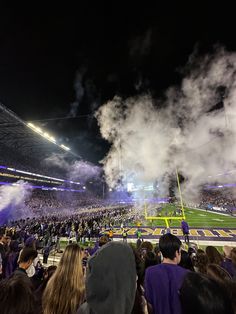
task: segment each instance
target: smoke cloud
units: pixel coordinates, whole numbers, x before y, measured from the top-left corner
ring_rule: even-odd
[[[85,183],[90,180],[97,179],[101,176],[102,171],[102,167],[97,166],[89,162],[83,161],[84,160],[67,161],[65,158],[64,154],[60,154],[54,153],[52,155],[44,160],[44,164],[45,163],[49,166],[58,167],[56,168],[63,169],[67,174],[67,178],[70,180],[74,180]]]
[[[2,185],[0,188],[0,224],[6,223],[8,220],[12,219],[16,219],[25,218],[29,216],[29,211],[25,205],[25,200],[26,200],[30,197],[31,193],[27,183],[21,180],[20,180],[15,183],[15,185]]]
[[[82,178],[83,181],[85,182],[93,179],[97,179],[100,177],[102,170],[102,168],[94,165],[88,162],[82,161],[75,161],[72,165],[70,171],[70,179],[73,180],[78,180]]]
[[[148,94],[126,99],[116,97],[99,108],[96,114],[101,133],[104,139],[111,143],[111,149],[102,162],[104,167],[107,182],[110,187],[114,187],[121,182],[126,183],[131,181],[140,182],[153,182],[157,180],[167,189],[169,178],[174,175],[176,167],[184,177],[183,193],[186,200],[196,200],[201,186],[206,183],[212,182],[231,182],[236,179],[234,172],[227,176],[221,175],[227,171],[235,169],[236,151],[235,135],[236,134],[236,52],[226,52],[223,48],[217,48],[214,54],[210,54],[197,58],[195,54],[191,56],[183,72],[185,76],[179,87],[171,87],[166,91],[162,100],[155,100]]]
[[[130,44],[130,52],[129,50],[130,56],[136,56],[141,57],[148,54],[150,50],[152,41],[152,30],[150,27],[149,29],[145,31],[145,33],[131,40],[130,41],[129,46]]]
[[[71,117],[76,117],[78,110],[80,104],[84,96],[84,84],[83,82],[84,76],[87,70],[85,67],[84,67],[77,71],[75,80],[74,84],[75,96],[75,100],[70,106],[70,111],[68,116]]]
[[[43,163],[50,167],[55,167],[61,169],[62,169],[67,172],[69,172],[70,168],[71,167],[69,162],[65,159],[65,154],[53,153],[51,155],[43,160]]]
[[[79,109],[79,108],[82,103],[87,105],[92,112],[93,112],[99,107],[100,103],[100,96],[96,86],[93,80],[93,79],[88,77],[88,70],[86,66],[82,66],[76,73],[74,84],[75,96],[75,100],[70,105],[70,111],[68,115],[68,117],[73,117],[73,118],[77,116]],[[91,118],[93,118],[93,115],[88,115],[89,122],[91,125]]]

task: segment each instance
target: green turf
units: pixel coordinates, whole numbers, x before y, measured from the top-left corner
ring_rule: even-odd
[[[189,208],[185,208],[185,210],[186,220],[191,227],[209,227],[236,228],[236,217],[227,216],[210,212]],[[162,220],[154,220],[153,222],[149,221],[146,222],[147,225],[152,226],[165,226],[165,222]],[[180,221],[173,221],[169,223],[171,227],[179,227],[180,225]],[[166,205],[164,210],[167,211],[173,211],[174,206],[175,205],[169,204],[167,205]]]

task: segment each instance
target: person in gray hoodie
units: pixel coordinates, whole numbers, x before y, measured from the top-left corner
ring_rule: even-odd
[[[110,242],[100,248],[90,259],[89,258],[86,276],[86,302],[82,304],[78,310],[77,314],[102,314],[106,313],[115,314],[131,314],[134,303],[136,290],[136,271],[135,258],[132,250],[129,245],[118,242]]]

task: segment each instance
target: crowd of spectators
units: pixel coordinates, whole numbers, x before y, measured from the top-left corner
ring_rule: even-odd
[[[226,193],[228,194],[222,193],[218,190],[217,191],[211,190],[203,190],[201,194],[201,202],[200,206],[210,204],[216,207],[225,208],[232,207],[236,207],[236,200],[233,193]]]
[[[154,245],[148,241],[138,242],[136,246],[125,243],[112,241],[106,236],[100,237],[94,248],[87,252],[76,241],[67,245],[57,266],[51,266],[46,269],[38,262],[37,240],[31,236],[25,237],[23,246],[19,248],[20,238],[22,234],[21,230],[17,230],[15,234],[6,233],[0,235],[0,252],[2,260],[0,287],[0,303],[1,313],[36,314],[99,313],[130,314],[143,313],[176,314],[196,313],[209,314],[231,314],[236,313],[236,248],[225,246],[222,255],[214,246],[209,246],[204,250],[198,249],[194,246],[184,246],[177,237],[169,233],[162,236],[158,244]]]
[[[136,245],[127,244],[127,229],[131,222],[142,220],[140,214],[130,205],[113,204],[84,193],[72,194],[65,192],[60,198],[56,192],[35,190],[24,205],[30,208],[32,214],[29,218],[12,221],[1,227],[0,234],[0,311],[4,314],[102,314],[106,313],[117,314],[188,314],[236,314],[236,248],[225,246],[222,254],[212,245],[203,250],[189,244],[184,246],[178,238],[168,232],[161,237],[157,245],[138,239]],[[202,201],[199,205],[207,209],[209,204],[229,210],[235,205],[234,200],[229,198],[218,192],[203,190]],[[53,248],[62,255],[58,266],[45,267],[50,252]],[[121,226],[123,233],[123,242],[113,242],[112,226]],[[31,161],[24,167],[19,160],[19,169],[30,171],[36,168]],[[60,246],[60,237],[68,237],[68,244],[63,252]],[[7,152],[8,156],[13,156],[8,165],[17,167],[17,157]],[[83,248],[86,240],[94,240],[94,247]],[[39,259],[38,252],[43,253],[43,265]],[[103,229],[108,230],[108,236],[102,233]]]
[[[41,215],[41,216],[13,221],[11,221],[6,225],[2,226],[2,233],[19,238],[20,242],[24,242],[27,237],[33,237],[39,241],[44,247],[48,245],[48,243],[55,243],[55,238],[59,239],[59,238],[64,237],[76,239],[78,243],[81,239],[84,243],[86,239],[91,240],[89,239],[98,238],[101,234],[101,230],[108,230],[119,225],[123,228],[139,218],[138,214],[134,211],[130,205],[113,205],[107,206],[100,204],[100,207],[85,206],[75,210],[63,211],[51,211],[49,216],[45,216]]]
[[[35,215],[38,213],[42,214],[43,213],[50,213],[55,210],[55,212],[65,210],[69,208],[74,211],[76,208],[91,207],[98,207],[104,203],[100,200],[84,192],[80,193],[68,192],[69,191],[64,192],[60,192],[44,190],[37,189],[32,191],[30,197],[25,200],[25,204],[33,213]]]
[[[200,194],[200,198],[199,202],[193,203],[188,203],[188,206],[205,209],[207,210],[220,211],[231,215],[236,214],[236,204],[235,191],[229,188],[223,190],[222,192],[220,189],[203,189]]]

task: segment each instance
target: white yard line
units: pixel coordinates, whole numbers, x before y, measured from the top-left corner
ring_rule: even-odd
[[[218,212],[214,212],[209,210],[207,211],[204,209],[197,208],[187,207],[188,208],[193,209],[197,211],[201,211],[209,213],[216,214],[229,217],[232,218],[236,218],[236,216],[232,216],[228,214]]]

